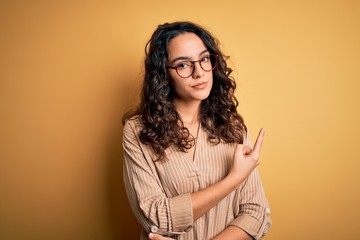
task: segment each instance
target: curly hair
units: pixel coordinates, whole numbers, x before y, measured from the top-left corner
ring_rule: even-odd
[[[218,41],[206,30],[202,27],[191,22],[175,22],[159,25],[146,45],[145,50],[146,55],[145,62],[145,74],[142,88],[140,104],[137,108],[126,113],[123,117],[123,125],[129,119],[138,117],[141,123],[140,140],[143,143],[150,146],[153,151],[158,157],[156,160],[165,160],[165,151],[169,146],[174,145],[178,150],[186,152],[195,144],[194,138],[185,126],[175,108],[173,101],[174,92],[169,83],[169,76],[166,67],[166,63],[168,55],[168,45],[171,39],[183,33],[194,33],[202,40],[210,54],[214,54],[218,55],[218,61],[217,65],[213,71],[213,85],[209,97],[202,101],[200,108],[200,116],[201,126],[208,132],[208,139],[212,144],[217,144],[223,141],[227,143],[243,143],[247,130],[242,117],[238,114],[237,110],[238,102],[234,94],[236,87],[235,80],[230,76],[232,69],[228,67],[226,61],[228,57],[224,56],[220,50]]]

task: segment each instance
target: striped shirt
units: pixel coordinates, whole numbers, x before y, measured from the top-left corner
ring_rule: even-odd
[[[160,233],[172,235],[177,239],[186,240],[202,240],[211,239],[230,225],[241,228],[255,239],[260,239],[268,230],[271,224],[269,207],[257,169],[255,169],[243,183],[197,220],[193,221],[191,194],[214,184],[224,178],[228,173],[232,163],[236,143],[231,144],[222,142],[216,145],[212,144],[208,141],[206,131],[200,127],[196,143],[194,159],[192,159],[188,153],[177,150],[173,145],[164,151],[168,160],[164,161],[154,161],[156,158],[149,146],[142,143],[139,138],[139,133],[141,126],[138,119],[131,119],[125,124],[123,137],[124,157],[123,175],[125,187],[132,210],[143,228],[140,240],[148,240],[147,236],[152,227]]]

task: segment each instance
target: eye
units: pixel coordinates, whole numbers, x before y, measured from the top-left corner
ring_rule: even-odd
[[[201,62],[206,62],[210,61],[210,57],[209,56],[205,56],[201,58]]]
[[[183,62],[181,63],[180,63],[176,66],[179,70],[184,69],[185,69],[191,65],[191,63],[187,62]]]

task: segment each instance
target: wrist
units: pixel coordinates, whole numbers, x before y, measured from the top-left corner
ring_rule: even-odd
[[[244,178],[234,174],[229,173],[223,180],[224,185],[225,185],[229,188],[231,188],[231,191],[235,190],[241,183],[242,181],[243,183]]]

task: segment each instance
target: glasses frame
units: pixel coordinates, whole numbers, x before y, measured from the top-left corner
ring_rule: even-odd
[[[214,56],[215,61],[211,70],[205,70],[202,65],[201,62],[201,58],[200,60],[192,61],[188,60],[185,62],[190,62],[192,65],[192,71],[190,75],[185,77],[181,76],[178,71],[178,68],[180,64],[176,66],[166,66],[166,68],[175,69],[179,77],[183,78],[187,78],[193,75],[195,71],[195,63],[198,62],[200,66],[203,71],[208,72],[212,71],[217,67],[218,63],[218,54],[209,54],[210,60],[211,62],[211,56]]]

